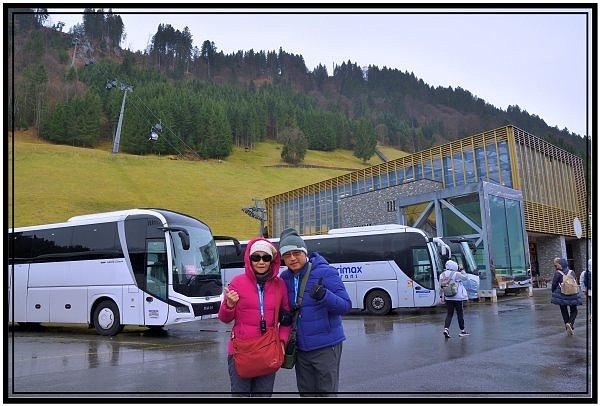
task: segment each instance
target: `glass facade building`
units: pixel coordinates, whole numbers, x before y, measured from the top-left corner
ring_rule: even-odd
[[[387,208],[399,211],[398,222],[420,226],[430,232],[424,224],[436,224],[436,215],[444,218],[441,230],[434,230],[436,234],[445,236],[481,234],[482,220],[494,223],[494,233],[499,230],[507,239],[516,237],[510,230],[516,228],[525,229],[524,239],[557,235],[566,240],[577,238],[573,221],[580,221],[586,238],[590,238],[588,227],[588,204],[584,164],[582,159],[512,125],[508,125],[414,153],[403,157],[265,198],[268,233],[276,237],[284,228],[293,227],[305,235],[326,233],[329,229],[348,226],[342,220],[340,204],[344,199],[420,181],[437,182],[439,190],[444,190],[444,201],[439,212],[424,213],[428,202],[400,198],[387,202]],[[522,256],[529,257],[526,247],[523,254],[514,251],[516,246],[528,246],[523,239],[507,246],[499,242],[487,247],[485,255],[489,258],[510,258],[515,261]],[[506,197],[503,193],[487,195],[485,208],[480,201],[482,184],[498,186],[497,190],[513,190],[519,192],[516,200]],[[378,219],[372,219],[359,225],[375,224]],[[494,262],[493,266],[504,269],[506,264]],[[482,210],[493,212],[487,219]],[[500,250],[507,250],[508,255],[500,254]],[[451,209],[460,206],[460,210]]]

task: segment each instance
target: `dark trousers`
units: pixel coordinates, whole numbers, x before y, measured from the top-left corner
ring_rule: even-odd
[[[578,310],[576,305],[561,305],[559,306],[561,311],[561,312],[564,323],[570,323],[572,328],[573,326],[574,328],[574,322],[578,313]]]
[[[465,327],[464,322],[463,301],[459,300],[446,300],[447,313],[444,325],[445,328],[449,328],[451,324],[454,313],[456,311],[459,326],[460,330],[464,330]]]
[[[236,371],[234,361],[232,355],[228,355],[228,368],[230,377],[232,397],[271,397],[273,390],[275,378],[275,373],[253,378],[240,378]]]
[[[587,311],[587,315],[591,316],[592,314],[592,310],[593,306],[592,305],[592,301],[591,296],[588,295],[587,290],[583,293],[583,294],[585,298],[585,302]]]
[[[297,358],[295,368],[298,390],[301,396],[334,396],[338,390],[339,376],[339,371],[342,349],[342,343],[311,351],[297,351]]]

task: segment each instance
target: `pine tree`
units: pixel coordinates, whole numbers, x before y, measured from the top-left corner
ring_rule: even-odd
[[[361,159],[365,162],[372,157],[375,152],[376,141],[377,141],[375,132],[369,122],[363,118],[358,121],[355,132],[355,139],[354,156]]]
[[[282,131],[282,138],[283,146],[281,156],[284,162],[291,164],[296,165],[303,161],[307,151],[308,146],[308,142],[304,134],[297,126],[293,125],[294,126],[285,127]]]

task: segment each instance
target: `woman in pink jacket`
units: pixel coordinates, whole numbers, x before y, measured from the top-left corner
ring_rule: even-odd
[[[219,310],[218,316],[220,320],[226,323],[233,321],[232,334],[241,339],[257,337],[265,331],[267,327],[272,327],[279,323],[280,315],[274,313],[278,305],[281,314],[286,314],[289,310],[287,291],[284,282],[278,277],[281,260],[277,249],[270,242],[263,238],[256,238],[248,242],[244,256],[244,264],[245,272],[234,277],[228,287],[224,287],[224,298]],[[231,392],[236,396],[263,396],[270,397],[273,391],[275,377],[275,373],[246,379],[239,376],[236,371],[233,356],[233,347],[231,339],[228,343],[228,366],[231,384]],[[291,326],[281,324],[279,330],[283,352],[289,337]]]

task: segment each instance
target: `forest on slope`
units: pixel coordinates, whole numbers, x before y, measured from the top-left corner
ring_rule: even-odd
[[[174,154],[198,158],[227,158],[234,145],[252,149],[256,142],[271,139],[283,144],[282,157],[288,163],[300,163],[307,149],[329,151],[339,148],[353,150],[356,156],[366,161],[373,155],[376,143],[412,152],[509,124],[516,126],[581,157],[586,156],[586,139],[567,130],[548,126],[542,118],[513,106],[504,111],[460,88],[430,86],[413,73],[385,67],[360,67],[350,60],[334,68],[331,75],[322,64],[309,72],[302,56],[289,53],[281,48],[277,51],[247,50],[225,55],[211,40],[204,40],[200,49],[193,46],[190,30],[177,31],[166,21],[158,27],[147,50],[133,53],[120,47],[126,28],[117,14],[88,8],[81,24],[66,34],[59,23],[51,28],[43,25],[48,16],[44,9],[12,9],[20,11],[8,20],[9,78],[9,127],[35,129],[39,136],[55,143],[90,147],[112,141],[125,97],[127,101],[121,134],[121,151],[137,154]],[[161,133],[157,142],[148,142],[151,132]]]

